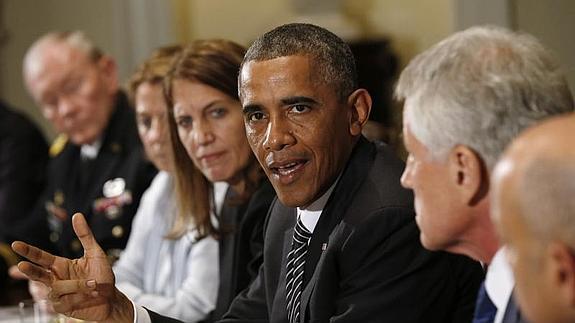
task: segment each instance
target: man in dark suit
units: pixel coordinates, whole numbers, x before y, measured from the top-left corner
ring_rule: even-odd
[[[51,234],[25,237],[21,238],[47,248],[54,243],[56,253],[68,257],[81,257],[83,250],[72,229],[71,216],[74,212],[83,212],[94,231],[96,239],[113,260],[125,246],[130,232],[132,219],[137,209],[141,195],[148,186],[155,173],[153,166],[145,159],[137,132],[134,113],[124,93],[119,90],[116,66],[112,58],[99,50],[81,32],[61,33],[54,32],[44,35],[31,46],[24,59],[24,73],[25,85],[47,119],[60,135],[51,147],[47,187],[35,211],[37,217],[49,225]]]
[[[471,319],[475,295],[483,274],[480,265],[465,257],[425,251],[419,242],[410,193],[400,187],[399,180],[403,165],[385,146],[372,144],[360,135],[372,104],[369,94],[357,86],[354,59],[348,46],[339,38],[323,28],[306,24],[291,24],[279,27],[260,37],[247,52],[240,74],[240,92],[249,143],[279,197],[269,212],[264,241],[264,262],[255,281],[233,303],[223,322],[464,322]],[[111,272],[98,258],[101,254],[81,216],[74,216],[74,225],[88,254],[77,262],[51,256],[19,243],[12,245],[19,253],[55,270],[74,274],[56,277],[27,262],[18,266],[26,274],[51,286],[56,310],[79,318],[120,322],[143,321],[148,314],[108,284],[114,280]],[[89,271],[76,275],[75,266],[87,267]],[[169,321],[152,314],[152,321]]]
[[[469,319],[475,291],[481,276],[479,265],[464,258],[426,252],[418,241],[418,233],[413,216],[411,194],[399,186],[399,178],[404,166],[386,146],[369,144],[360,134],[372,107],[369,94],[357,86],[353,56],[344,42],[326,30],[316,26],[303,24],[291,24],[276,28],[256,40],[245,56],[240,75],[240,96],[244,111],[248,141],[276,191],[279,201],[272,205],[265,233],[264,264],[256,281],[232,305],[224,321],[313,322],[317,321],[356,322],[385,321],[396,322],[461,322]],[[301,228],[310,236],[302,264],[297,264],[300,251],[295,249],[294,234]]]
[[[48,160],[48,146],[42,134],[34,124],[22,115],[8,108],[6,104],[0,101],[0,288],[4,283],[8,273],[7,268],[16,264],[18,258],[11,251],[9,246],[13,241],[25,239],[29,235],[34,235],[38,225],[33,217],[30,217],[30,211],[44,188],[46,168]]]
[[[558,117],[530,128],[513,141],[495,168],[493,176],[493,219],[512,255],[511,264],[516,280],[515,294],[523,312],[532,322],[549,323],[575,322],[575,235],[575,151],[572,146],[575,136],[575,115],[571,114],[565,117]]]
[[[468,256],[489,265],[485,281],[480,290],[474,322],[518,322],[518,312],[512,310],[506,311],[514,285],[513,276],[506,259],[506,250],[498,238],[490,216],[490,175],[494,165],[505,147],[521,130],[546,118],[573,110],[573,98],[564,76],[556,62],[539,41],[530,36],[495,27],[475,27],[452,35],[416,57],[401,74],[395,94],[405,100],[403,124],[404,143],[409,154],[407,165],[402,178],[402,185],[414,190],[417,219],[423,245],[430,250],[443,250]]]

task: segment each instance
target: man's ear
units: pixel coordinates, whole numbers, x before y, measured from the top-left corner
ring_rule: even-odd
[[[118,69],[116,63],[112,57],[106,55],[102,55],[97,62],[98,68],[102,76],[105,80],[109,90],[110,90],[111,94],[115,94],[118,89],[119,85],[118,76]]]
[[[372,100],[367,90],[363,89],[358,89],[351,94],[348,98],[348,106],[351,110],[351,116],[349,126],[350,133],[352,136],[356,136],[360,135],[363,127],[368,120],[371,108]]]
[[[449,152],[450,173],[451,179],[455,182],[459,189],[463,202],[470,206],[478,204],[482,199],[486,198],[489,190],[489,176],[483,161],[476,152],[467,146],[463,145],[457,145]]]
[[[556,241],[549,244],[547,248],[548,258],[551,265],[550,271],[552,281],[558,293],[560,293],[562,301],[565,302],[565,305],[571,307],[575,306],[575,256],[569,247],[562,242]]]

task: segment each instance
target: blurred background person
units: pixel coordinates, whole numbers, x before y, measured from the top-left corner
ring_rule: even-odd
[[[116,278],[116,286],[136,303],[164,315],[176,318],[186,322],[197,322],[203,320],[215,307],[218,285],[218,244],[212,235],[199,238],[193,220],[188,223],[186,230],[181,230],[176,234],[169,234],[173,224],[186,220],[177,219],[177,216],[189,218],[189,214],[177,212],[178,204],[174,193],[173,156],[168,127],[168,110],[163,91],[162,82],[168,71],[172,60],[183,48],[177,45],[158,48],[139,68],[132,77],[129,86],[130,96],[135,108],[139,134],[148,157],[160,171],[156,176],[143,196],[132,226],[132,231],[126,248],[113,268]],[[194,192],[185,199],[194,202]],[[204,191],[209,189],[207,182]]]
[[[245,132],[242,109],[238,97],[237,79],[245,48],[235,43],[224,40],[197,40],[186,46],[174,63],[165,84],[170,112],[169,123],[175,158],[176,190],[182,213],[194,215],[187,221],[176,225],[172,234],[177,234],[188,227],[188,221],[194,221],[200,236],[213,236],[219,239],[219,259],[220,283],[215,311],[210,319],[217,320],[223,316],[234,297],[253,280],[262,262],[264,221],[275,192],[267,180],[248,144]],[[221,209],[217,211],[214,204],[218,204],[219,197],[214,198],[214,189],[208,190],[205,183],[225,182],[229,185]],[[203,176],[196,176],[196,169],[200,170]]]
[[[493,218],[506,245],[508,255],[516,280],[515,295],[522,311],[528,319],[535,323],[546,323],[575,322],[575,151],[572,146],[575,136],[575,116],[571,114],[566,117],[556,118],[527,130],[515,140],[495,169],[493,179]]]
[[[9,244],[16,240],[21,240],[34,233],[34,229],[38,224],[30,214],[31,210],[44,187],[46,167],[48,160],[48,146],[42,134],[34,124],[21,114],[10,109],[4,102],[0,101],[0,289],[4,290],[8,273],[8,268],[16,264],[18,258],[11,251]]]
[[[222,40],[199,40],[186,46],[173,64],[164,83],[169,112],[168,116],[174,159],[174,169],[178,210],[183,216],[177,216],[168,237],[188,231],[190,224],[194,224],[198,239],[212,236],[219,239],[219,269],[220,285],[215,309],[210,320],[217,320],[226,312],[233,298],[253,280],[263,260],[263,228],[269,206],[276,195],[250,148],[245,133],[242,108],[238,96],[238,73],[245,49],[233,42]],[[98,284],[107,284],[115,279],[109,262],[104,259],[103,252],[91,234],[84,217],[78,214],[74,219],[74,227],[81,232],[82,240],[87,248],[84,257],[74,260],[53,256],[39,251],[36,255],[45,258],[44,266],[50,263],[50,271],[38,270],[33,273],[27,269],[36,266],[29,263],[20,263],[18,268],[30,278],[53,288],[53,283],[68,279],[97,279]],[[117,287],[106,293],[105,298],[101,295],[85,294],[77,298],[66,298],[73,303],[59,302],[55,306],[57,311],[74,317],[92,320],[119,319],[115,315],[132,315],[135,308],[139,320],[149,318],[158,322],[168,319],[131,302]],[[218,213],[218,195],[213,183],[222,181],[229,185],[221,209]],[[20,242],[13,244],[13,248],[26,257],[37,259],[23,249],[27,245]]]
[[[45,117],[60,135],[51,147],[51,157],[48,174],[47,187],[35,210],[37,217],[49,225],[50,233],[30,235],[24,239],[53,250],[58,254],[70,257],[82,256],[82,247],[72,231],[71,216],[74,212],[83,212],[94,231],[97,240],[112,260],[116,258],[127,242],[133,217],[137,209],[141,195],[157,171],[145,158],[137,132],[134,113],[128,102],[126,95],[119,89],[115,61],[103,53],[81,32],[71,32],[53,32],[40,37],[28,50],[24,59],[23,73],[26,87]]]
[[[490,216],[490,175],[497,160],[505,148],[522,130],[547,118],[574,111],[573,98],[562,70],[557,62],[541,42],[529,35],[494,26],[477,26],[454,34],[417,56],[401,73],[396,92],[399,98],[405,100],[403,126],[404,142],[409,155],[402,179],[403,186],[414,191],[417,223],[421,231],[420,238],[425,248],[432,250],[441,250],[466,255],[488,266],[485,282],[480,288],[473,322],[521,322],[511,297],[514,284],[513,276],[506,259],[504,245],[500,242]]]

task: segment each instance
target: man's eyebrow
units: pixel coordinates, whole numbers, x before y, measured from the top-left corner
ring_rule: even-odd
[[[244,106],[242,109],[244,115],[246,115],[255,112],[260,111],[262,110],[260,105],[254,104],[251,104]]]
[[[285,105],[292,105],[305,103],[315,105],[319,104],[318,103],[317,101],[309,97],[303,96],[291,96],[293,97],[289,97],[281,99],[282,104]]]

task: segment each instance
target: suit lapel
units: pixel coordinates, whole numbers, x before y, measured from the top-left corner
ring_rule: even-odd
[[[341,177],[337,185],[328,200],[313,233],[306,260],[304,278],[304,286],[308,283],[314,272],[322,252],[327,246],[328,239],[330,234],[338,223],[340,223],[357,190],[364,180],[373,161],[373,157],[375,153],[375,148],[362,137],[361,137],[355,148]]]
[[[278,212],[273,215],[278,220],[277,224],[281,229],[275,233],[276,237],[273,238],[274,246],[270,248],[279,252],[281,247],[281,263],[279,268],[275,267],[277,263],[271,266],[273,266],[274,275],[270,275],[270,277],[278,277],[275,289],[272,308],[274,309],[270,315],[270,321],[276,321],[282,318],[282,321],[287,319],[287,301],[286,284],[287,262],[287,256],[291,249],[294,229],[296,221],[296,210],[292,208],[287,208],[280,204],[278,206]],[[279,237],[283,237],[283,241],[280,241]],[[274,276],[278,274],[279,272],[279,276]],[[264,264],[266,261],[264,258]]]
[[[302,305],[301,312],[302,321],[306,316],[306,312],[317,278],[318,269],[322,263],[322,255],[327,246],[330,235],[334,229],[342,220],[357,191],[363,182],[367,175],[375,156],[375,147],[362,137],[361,137],[357,144],[343,173],[329,199],[315,228],[310,244],[306,260],[304,276],[304,288],[301,301]]]

